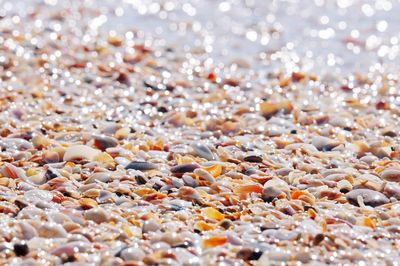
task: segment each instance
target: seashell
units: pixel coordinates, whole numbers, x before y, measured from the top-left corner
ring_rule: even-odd
[[[142,228],[143,233],[155,232],[161,229],[161,226],[153,219],[144,222]]]
[[[207,171],[201,168],[196,168],[198,169],[195,169],[193,173],[197,176],[200,177],[205,180],[211,183],[215,183],[216,182],[214,177]]]
[[[49,191],[37,189],[33,190],[30,190],[25,192],[24,194],[24,198],[27,202],[32,203],[40,200],[50,202],[53,198],[53,194]]]
[[[54,168],[52,167],[48,167],[45,174],[44,173],[44,178],[45,176],[46,180],[50,180],[61,176],[58,171]]]
[[[143,161],[132,161],[134,162],[130,162],[125,168],[126,169],[132,169],[142,171],[147,171],[155,169],[158,169],[158,166],[152,163],[147,162]]]
[[[104,151],[108,148],[115,147],[118,145],[118,141],[115,138],[107,136],[95,136],[93,139],[93,146],[97,149]]]
[[[261,194],[263,190],[262,186],[259,184],[250,184],[248,185],[240,185],[234,188],[233,191],[236,194],[240,195],[244,195],[250,193],[257,193]]]
[[[259,106],[262,117],[263,116],[267,119],[269,119],[280,111],[282,110],[283,111],[286,113],[290,113],[293,109],[293,107],[291,103],[287,100],[284,100],[280,102],[261,102]]]
[[[398,200],[400,199],[400,185],[396,182],[387,182],[385,186],[383,191],[384,195],[385,195],[390,198],[393,197]]]
[[[247,162],[260,163],[263,161],[262,157],[257,155],[250,155],[246,156],[242,159]]]
[[[375,142],[377,143],[372,143],[370,146],[370,152],[374,155],[379,158],[386,158],[384,157],[390,158],[390,154],[392,153],[391,147],[386,144],[388,143]]]
[[[377,160],[379,159],[375,156],[371,155],[366,155],[362,157],[361,156],[360,161],[361,161],[366,163],[370,165],[373,163]]]
[[[30,181],[29,182],[31,185],[32,183],[36,185],[41,185],[46,183],[48,179],[46,175],[46,174],[41,173],[39,174],[34,175],[26,178]]]
[[[350,204],[357,206],[360,206],[358,197],[360,196],[362,199],[365,205],[371,206],[374,207],[389,203],[389,199],[383,194],[377,191],[375,191],[367,189],[355,189],[346,194],[346,198]]]
[[[16,215],[18,212],[18,208],[13,204],[5,201],[1,201],[0,204],[0,215],[1,213],[3,214]]]
[[[269,180],[264,184],[264,188],[273,187],[278,189],[284,192],[285,193],[289,193],[290,191],[289,185],[283,180],[279,178],[274,178],[270,180]]]
[[[5,166],[2,168],[0,173],[4,176],[7,177],[14,179],[18,179],[19,178],[25,180],[26,180],[25,170],[24,172],[24,170],[13,165],[9,163],[5,163]]]
[[[214,226],[209,224],[202,221],[198,222],[197,222],[194,227],[195,230],[202,231],[200,232],[214,230],[215,228]]]
[[[115,255],[116,256],[121,258],[125,261],[141,261],[145,258],[146,254],[145,253],[142,249],[137,246],[130,246],[132,247],[128,247],[124,248]]]
[[[215,161],[216,159],[216,157],[211,151],[208,147],[203,144],[199,143],[192,143],[191,146],[194,155],[205,159],[209,161]]]
[[[276,239],[280,241],[292,241],[299,237],[299,233],[297,232],[292,231],[284,229],[277,229],[279,230],[273,229],[267,229],[262,232],[262,235],[269,238]]]
[[[94,149],[88,146],[84,145],[76,145],[67,148],[64,154],[63,161],[75,161],[84,160],[93,161],[96,156],[100,154],[100,150]]]
[[[114,159],[117,164],[123,167],[126,167],[130,162],[129,160],[123,157],[115,157]]]
[[[44,223],[43,225],[38,228],[38,233],[40,237],[47,238],[63,238],[67,237],[67,233],[64,228],[60,225],[55,223]]]
[[[44,162],[49,164],[54,163],[56,163],[60,161],[59,153],[55,151],[45,151],[42,156],[42,158]]]
[[[98,173],[93,173],[89,178],[85,180],[85,184],[89,184],[93,183],[98,182],[106,183],[110,181],[111,175],[111,173],[109,172],[96,172]]]
[[[110,219],[109,215],[108,214],[103,208],[97,207],[95,208],[93,208],[87,211],[86,211],[84,215],[85,219],[93,221],[99,224],[106,222]]]
[[[222,172],[222,168],[221,164],[217,163],[209,166],[204,166],[201,168],[209,172],[212,176],[216,178],[220,176]]]
[[[114,168],[115,166],[115,164],[114,160],[111,155],[106,152],[101,152],[103,153],[100,153],[96,156],[95,156],[94,160],[97,162],[101,163],[102,165],[103,166],[107,168]]]
[[[118,140],[121,140],[127,138],[128,136],[131,132],[130,128],[124,127],[125,128],[121,128],[116,131],[114,135]]]
[[[224,215],[216,209],[212,207],[207,207],[203,209],[203,213],[207,218],[218,221],[221,221],[225,219],[225,215]]]
[[[174,232],[166,232],[161,236],[160,240],[170,245],[171,246],[176,246],[184,243],[184,239],[181,236],[181,235]]]
[[[115,194],[108,191],[103,191],[105,190],[101,191],[100,190],[100,194],[97,198],[97,202],[102,203],[100,204],[115,202],[117,200],[117,196]]]
[[[38,234],[35,228],[31,225],[25,221],[21,221],[18,223],[20,230],[21,228],[21,239],[25,240],[29,240],[33,238],[38,236]]]
[[[251,260],[252,261],[257,260],[262,256],[263,252],[258,249],[254,250],[253,249],[248,247],[244,247],[237,252],[236,257],[243,260],[247,261]]]
[[[400,169],[392,168],[386,168],[388,169],[384,169],[380,174],[380,177],[385,180],[393,182],[400,182]]]
[[[178,194],[179,197],[185,200],[198,200],[201,198],[198,192],[194,189],[190,187],[184,186],[179,189]]]
[[[323,151],[330,151],[337,146],[340,145],[340,142],[339,142],[323,136],[316,136],[312,138],[312,145],[314,145],[318,150]]]
[[[197,262],[197,265],[200,261],[201,260],[197,257],[194,257],[192,253],[185,248],[174,248],[176,259],[179,265],[196,265]]]
[[[182,177],[183,174],[188,172],[192,172],[196,169],[200,167],[200,166],[194,163],[189,163],[187,164],[183,164],[172,167],[170,170],[173,174],[174,175],[178,177]]]
[[[262,199],[266,202],[271,202],[275,199],[279,199],[287,197],[285,196],[287,195],[277,188],[276,187],[268,186],[269,187],[265,187],[262,191]]]
[[[1,150],[16,150],[21,151],[34,149],[34,146],[28,141],[24,139],[18,138],[3,138],[1,139],[0,140],[0,146]]]
[[[184,174],[182,177],[182,179],[187,186],[192,187],[193,187],[193,188],[198,186],[198,184],[196,180],[195,179],[194,180],[192,176]]]
[[[47,148],[50,144],[50,142],[47,138],[42,135],[36,135],[31,139],[33,146],[37,149],[43,149]]]
[[[71,219],[66,215],[62,213],[60,213],[56,211],[52,211],[47,214],[47,217],[48,221],[55,222],[53,223],[61,224],[61,225],[68,222],[71,222]]]
[[[97,202],[94,200],[90,198],[81,198],[80,200],[79,198],[79,203],[82,209],[86,210],[94,208],[98,206]]]
[[[120,37],[116,36],[108,36],[107,41],[109,44],[115,47],[119,47],[122,46],[123,42],[123,41]]]
[[[295,143],[285,146],[286,151],[287,150],[291,150],[290,151],[303,149],[304,150],[311,153],[318,152],[318,150],[314,145],[305,143]]]
[[[203,248],[207,249],[209,248],[213,248],[218,246],[225,245],[228,241],[227,237],[225,236],[212,236],[214,237],[210,237],[203,240],[202,244]]]
[[[338,188],[340,192],[345,193],[346,193],[352,190],[353,187],[351,183],[347,180],[343,179],[344,180],[340,180],[337,184],[337,188]]]

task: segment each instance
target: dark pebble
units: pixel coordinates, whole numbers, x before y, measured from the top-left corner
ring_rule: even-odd
[[[319,245],[325,238],[326,237],[322,234],[317,234],[313,240],[313,245]]]
[[[14,244],[14,247],[13,248],[16,255],[17,256],[24,256],[28,254],[29,252],[29,248],[27,244]]]
[[[145,177],[140,175],[136,175],[135,178],[136,182],[140,185],[146,184],[148,181],[149,180]]]
[[[239,250],[237,254],[237,258],[245,260],[257,260],[262,256],[263,252],[257,249],[255,250],[253,250],[249,248],[244,248],[240,250]]]

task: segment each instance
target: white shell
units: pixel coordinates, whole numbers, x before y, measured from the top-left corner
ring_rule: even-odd
[[[76,145],[70,147],[66,149],[63,159],[64,161],[68,161],[81,159],[85,159],[91,161],[95,160],[94,159],[101,151],[90,147],[85,145]]]

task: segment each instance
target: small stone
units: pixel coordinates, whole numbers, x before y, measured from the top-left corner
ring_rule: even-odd
[[[13,248],[14,252],[18,257],[27,255],[29,252],[29,248],[27,244],[23,243],[21,244],[14,244]]]

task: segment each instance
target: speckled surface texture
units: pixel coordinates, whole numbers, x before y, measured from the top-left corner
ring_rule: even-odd
[[[397,265],[400,260],[400,99],[399,74],[400,3],[396,1],[302,1],[176,0],[74,1],[49,0],[45,1],[0,1],[0,265],[7,265],[233,265]]]

